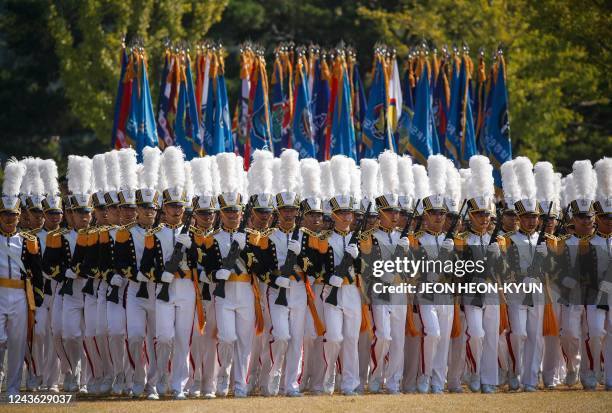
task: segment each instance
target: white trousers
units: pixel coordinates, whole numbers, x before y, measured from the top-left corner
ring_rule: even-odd
[[[530,306],[519,304],[508,304],[508,315],[510,327],[505,337],[508,349],[509,359],[509,371],[513,376],[517,377],[522,385],[536,386],[538,383],[538,375],[542,361],[544,340],[542,335],[543,321],[543,305],[536,305]]]
[[[357,285],[343,285],[338,292],[338,306],[324,303],[324,315],[326,327],[324,349],[326,367],[324,379],[324,389],[327,393],[332,391],[335,378],[336,363],[340,355],[340,373],[342,377],[341,388],[342,392],[351,392],[356,390],[360,383],[359,376],[358,342],[361,322],[361,297]],[[324,301],[331,290],[332,286],[325,286],[323,294]]]
[[[405,325],[407,312],[405,303],[392,304],[380,304],[372,305],[373,325],[375,336],[371,345],[370,376],[370,380],[375,380],[381,384],[385,382],[387,390],[399,391],[401,381],[403,376],[404,358]],[[384,362],[388,356],[388,362]]]
[[[105,280],[100,280],[97,289],[97,311],[96,336],[96,343],[102,362],[102,376],[104,381],[108,384],[112,384],[113,376],[113,366],[109,346],[108,329],[107,310],[106,297],[108,286]]]
[[[217,347],[219,367],[219,377],[228,381],[233,359],[234,367],[234,384],[235,390],[247,392],[247,374],[255,330],[254,297],[251,284],[247,282],[232,281],[225,283],[225,298],[214,297],[218,332],[218,343]]]
[[[319,337],[316,331],[311,313],[307,311],[303,349],[304,357],[301,385],[302,390],[309,390],[315,392],[319,392],[323,390],[323,384],[325,369],[323,343],[323,336]],[[323,284],[311,284],[314,296],[314,303],[319,317],[324,318],[324,305],[321,296],[323,289]],[[369,345],[367,357],[369,361]]]
[[[431,384],[443,388],[446,381],[450,340],[454,310],[453,305],[439,304],[430,304],[426,305],[419,305],[418,322],[421,326],[421,343],[419,369],[419,374],[427,376],[431,379]]]
[[[14,395],[19,393],[22,375],[22,371],[26,348],[27,334],[27,313],[28,311],[25,290],[0,287],[0,347],[2,355],[6,352],[8,361],[6,371],[6,384],[7,394]]]
[[[217,377],[219,373],[219,366],[217,360],[217,328],[215,306],[211,296],[214,290],[214,284],[205,284],[209,289],[211,297],[211,301],[204,301],[203,305],[206,317],[206,323],[204,331],[203,356],[202,390],[206,394],[210,393],[215,394],[217,386]]]
[[[170,386],[173,391],[179,393],[183,392],[189,376],[189,348],[195,310],[195,294],[193,282],[189,279],[176,279],[169,285],[169,301],[167,302],[157,299],[155,305],[155,317],[156,351],[157,367],[160,375],[168,369],[171,353],[172,357],[170,377]],[[156,296],[162,286],[158,284],[156,290]]]
[[[82,342],[84,326],[84,295],[81,291],[84,285],[86,280],[80,278],[73,280],[73,295],[63,295],[62,318],[62,336],[67,357],[70,369],[70,375],[75,379],[80,372],[81,367],[81,361],[83,350],[83,342]]]
[[[500,310],[498,305],[485,304],[481,307],[470,305],[464,305],[467,328],[465,332],[466,338],[466,355],[468,367],[471,373],[479,377],[482,384],[489,385],[497,385],[498,379],[498,351]]]
[[[130,380],[132,375],[131,366],[127,357],[126,340],[126,312],[124,306],[124,297],[126,286],[124,285],[119,288],[118,297],[118,303],[116,303],[106,300],[106,309],[107,329],[110,357],[112,365],[112,375],[116,383],[127,384]],[[108,286],[108,292],[112,287]]]

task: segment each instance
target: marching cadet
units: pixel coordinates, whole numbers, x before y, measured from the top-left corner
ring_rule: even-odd
[[[161,153],[158,148],[146,147],[143,151],[143,164],[137,172],[139,183],[138,188],[133,195],[130,190],[124,190],[120,194],[122,210],[133,204],[136,206],[136,222],[125,225],[117,231],[114,249],[115,266],[117,273],[127,280],[126,305],[126,327],[129,359],[134,370],[132,393],[133,397],[140,397],[144,392],[149,400],[158,400],[156,354],[154,350],[155,324],[155,283],[143,275],[140,264],[143,256],[146,231],[151,230],[155,222],[159,194],[156,190]]]
[[[469,387],[474,392],[493,393],[498,382],[498,350],[500,315],[500,306],[497,294],[463,294],[462,299],[466,327],[465,331],[466,345],[465,354],[469,372]],[[488,231],[491,216],[494,206],[494,187],[492,167],[487,157],[476,155],[470,158],[471,174],[467,202],[470,224],[469,230],[456,236],[454,241],[456,254],[463,261],[471,260],[476,261],[499,256],[499,246],[496,241],[490,243],[491,237]],[[451,360],[448,377],[449,390],[455,391],[459,386],[465,360]],[[466,274],[461,282],[492,282],[488,269],[483,273]],[[452,357],[463,358],[463,352],[453,352]]]
[[[324,315],[326,328],[324,346],[326,369],[324,379],[324,392],[331,395],[334,389],[336,360],[340,357],[342,369],[341,373],[342,377],[341,390],[345,395],[353,395],[360,384],[359,377],[358,341],[361,323],[361,298],[355,272],[355,261],[359,254],[357,239],[349,229],[354,218],[353,209],[353,200],[350,194],[350,164],[347,157],[337,155],[332,158],[330,165],[335,195],[330,199],[331,217],[334,223],[334,228],[327,240],[329,249],[325,273],[325,287],[323,292],[324,306]]]
[[[612,158],[605,157],[594,164],[597,175],[598,188],[594,208],[596,215],[597,232],[591,242],[598,247],[597,250],[597,270],[600,281],[599,289],[602,293],[602,299],[597,303],[599,307],[606,310],[607,314],[605,323],[606,334],[604,340],[604,347],[602,351],[604,362],[604,384],[607,391],[612,390],[612,313],[609,306],[612,305],[612,280],[610,277],[612,270],[609,263],[609,258],[612,252]],[[607,254],[608,260],[604,261]]]
[[[557,259],[557,278],[560,282],[565,305],[561,309],[561,343],[566,362],[566,384],[573,387],[578,377],[578,364],[580,359],[580,379],[585,390],[594,390],[597,384],[597,373],[600,369],[599,357],[602,339],[605,333],[605,310],[598,308],[587,294],[591,287],[591,283],[597,279],[598,273],[593,274],[593,265],[597,264],[597,248],[591,243],[594,236],[594,211],[593,206],[597,185],[595,172],[590,161],[574,161],[571,188],[572,193],[568,200],[574,226],[574,235],[559,239],[558,250],[560,255]]]
[[[537,188],[531,161],[525,157],[518,157],[513,162],[513,167],[520,189],[520,196],[515,202],[515,209],[519,217],[519,230],[504,233],[504,261],[508,268],[504,273],[507,281],[525,284],[535,284],[541,282],[540,268],[542,259],[547,253],[548,248],[546,242],[538,244],[539,236],[537,229],[538,225],[538,217],[543,213],[536,197]],[[510,390],[518,390],[520,385],[528,392],[537,390],[538,376],[542,360],[543,348],[543,316],[544,302],[540,294],[517,293],[508,295],[508,309],[509,329],[507,335],[508,350],[510,358],[508,384]]]
[[[241,226],[243,205],[242,184],[238,175],[242,160],[233,153],[223,153],[216,156],[217,165],[221,179],[219,201],[221,226],[204,246],[203,254],[206,258],[203,263],[206,273],[211,275],[216,284],[213,296],[218,334],[218,343],[217,347],[219,368],[219,374],[217,386],[217,395],[227,396],[229,388],[230,370],[233,361],[234,397],[247,397],[247,374],[255,330],[256,312],[261,313],[258,300],[255,296],[259,287],[242,265],[245,261],[241,255],[246,243],[246,235]]]
[[[68,187],[71,194],[71,208],[73,212],[73,228],[67,235],[70,248],[71,261],[64,274],[66,278],[62,287],[63,300],[62,313],[62,336],[70,367],[70,372],[67,386],[65,381],[64,387],[69,391],[76,391],[87,392],[86,385],[87,377],[84,373],[86,360],[82,359],[83,347],[84,301],[83,290],[88,276],[85,272],[84,263],[87,255],[89,228],[91,217],[91,200],[92,162],[90,158],[73,155],[68,157]]]
[[[374,297],[371,307],[375,335],[371,347],[371,370],[368,388],[371,393],[381,392],[383,384],[389,394],[398,394],[403,375],[405,330],[407,303],[405,294],[391,294],[387,294]],[[399,183],[398,166],[399,160],[397,155],[390,151],[385,151],[379,157],[380,173],[382,180],[382,194],[375,198],[375,206],[378,213],[379,221],[378,227],[370,230],[372,238],[369,243],[364,242],[366,239],[362,233],[362,240],[360,244],[362,257],[367,256],[367,249],[376,250],[375,259],[394,260],[398,252],[397,248],[401,233],[397,230],[400,209],[398,199]],[[393,272],[383,274],[381,279],[384,285],[398,284],[402,280]],[[367,168],[362,170],[362,179],[366,179]],[[366,165],[362,161],[362,169]]]
[[[212,301],[213,284],[202,264],[198,263],[199,282],[198,287],[201,291],[201,297],[204,313],[207,321],[203,332],[199,332],[197,316],[194,321],[191,349],[191,357],[193,369],[190,380],[191,384],[190,396],[199,397],[203,390],[205,398],[214,398],[216,390],[216,379],[218,372],[216,353],[216,327],[214,309]],[[212,236],[217,216],[217,204],[214,195],[218,193],[218,174],[214,157],[208,157],[192,159],[191,165],[194,187],[193,209],[195,218],[195,227],[190,230],[197,245],[200,249],[207,236]]]
[[[188,228],[183,228],[184,205],[186,201],[184,155],[178,147],[170,146],[163,152],[162,161],[166,184],[166,188],[163,192],[163,205],[166,223],[148,231],[145,237],[145,246],[140,270],[144,276],[157,282],[156,293],[157,299],[155,304],[157,369],[160,374],[168,369],[171,356],[170,386],[175,399],[185,399],[185,386],[189,377],[189,344],[195,311],[197,282],[197,271],[196,258]]]
[[[323,209],[321,195],[321,166],[315,159],[307,158],[300,161],[300,169],[302,180],[302,198],[301,205],[303,229],[302,242],[307,244],[309,238],[317,239],[321,233],[323,221]],[[323,391],[324,366],[321,360],[323,353],[323,333],[317,328],[323,328],[322,324],[317,326],[317,321],[313,316],[313,311],[307,313],[303,347],[303,367],[300,387],[300,391],[310,390],[311,394],[318,395]],[[304,281],[312,291],[313,303],[316,312],[319,317],[323,315],[323,302],[320,297],[323,288],[322,271],[322,260],[318,251],[310,254],[302,254],[300,266],[305,275]]]
[[[37,238],[26,233],[18,233],[17,228],[20,212],[19,188],[25,173],[25,166],[13,159],[7,162],[0,201],[0,267],[0,314],[2,321],[0,325],[0,346],[6,353],[8,361],[6,372],[6,391],[8,395],[19,395],[25,352],[32,333],[36,308],[41,306],[44,300],[42,268]]]

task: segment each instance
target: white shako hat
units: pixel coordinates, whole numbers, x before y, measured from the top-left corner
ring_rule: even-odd
[[[398,194],[399,190],[398,157],[397,153],[387,150],[380,154],[378,158],[380,174],[382,182],[382,194],[376,197],[376,206],[378,211],[392,210],[399,211],[400,209]]]
[[[512,213],[516,213],[515,204],[521,197],[521,191],[514,168],[514,160],[510,160],[503,163],[500,169],[502,181],[502,186],[504,201],[504,212]]]
[[[147,146],[143,150],[143,161],[141,171],[139,178],[138,188],[135,195],[137,207],[138,206],[157,209],[159,207],[160,196],[157,187],[160,173],[161,159],[161,152],[159,148]]]
[[[362,195],[361,204],[361,208],[364,213],[370,205],[369,215],[376,216],[378,215],[378,211],[376,207],[376,198],[381,195],[381,189],[379,186],[379,179],[380,171],[379,163],[376,159],[364,158],[360,160],[361,178],[361,191]]]
[[[398,160],[399,191],[398,202],[402,211],[411,213],[414,206],[415,192],[415,187],[412,166],[412,159],[407,155],[403,155]]]
[[[80,210],[91,211],[92,204],[91,200],[92,184],[92,160],[85,156],[69,155],[68,160],[68,168],[67,173],[68,185],[68,189],[71,194],[71,210]]]
[[[299,194],[300,185],[299,154],[295,149],[284,149],[280,156],[280,175],[276,181],[278,185],[275,189],[275,206],[277,209],[282,208],[299,208],[300,199]]]
[[[429,181],[429,185],[431,194],[423,198],[422,201],[424,211],[439,210],[446,212],[447,210],[445,202],[447,158],[442,155],[430,155],[427,161],[427,168]]]
[[[319,162],[319,164],[321,175],[321,188],[322,208],[325,215],[331,215],[332,209],[330,201],[333,196],[334,192],[334,184],[332,176],[331,165],[330,161]]]
[[[517,178],[521,192],[519,200],[515,201],[515,209],[518,215],[531,214],[541,214],[542,212],[539,207],[536,197],[536,184],[533,172],[533,165],[529,158],[522,156],[515,159],[513,163],[513,168]]]
[[[588,160],[582,160],[580,161],[575,161],[573,165],[573,173],[574,196],[570,203],[570,208],[573,215],[584,214],[591,215],[595,212],[594,207],[594,202],[597,185],[597,177],[590,161]]]
[[[331,172],[334,189],[334,194],[330,199],[331,213],[341,211],[353,211],[353,201],[350,190],[350,170],[351,164],[348,157],[341,155],[336,155],[331,158],[330,163]]]
[[[429,177],[428,179],[426,168],[422,165],[418,164],[414,164],[412,167],[415,189],[415,199],[421,201],[418,206],[416,213],[420,215],[424,212],[423,203],[423,199],[431,194],[429,183]]]
[[[45,197],[42,201],[43,209],[44,212],[62,212],[62,199],[60,193],[58,181],[58,169],[54,159],[45,159],[40,162],[39,166],[41,177],[43,182]]]
[[[216,155],[216,160],[218,168],[220,180],[220,192],[218,196],[218,202],[221,210],[241,210],[243,206],[242,192],[242,177],[237,175],[238,163],[242,164],[242,159],[237,157],[234,153],[221,153]],[[242,165],[238,166],[242,169]]]
[[[185,205],[187,201],[186,197],[185,186],[186,181],[184,159],[184,154],[180,148],[176,146],[168,146],[164,151],[161,158],[165,183],[162,193],[162,197],[164,205],[169,204]]]
[[[253,209],[264,212],[270,212],[274,209],[273,188],[273,182],[274,176],[273,172],[274,156],[271,151],[263,149],[257,149],[253,154],[253,159],[247,174],[248,183],[247,187],[250,201]]]
[[[467,198],[468,212],[474,212],[484,211],[493,213],[495,209],[494,200],[494,189],[493,168],[488,158],[481,155],[475,155],[470,158],[469,164],[471,172],[470,177],[470,182],[468,188]]]
[[[118,192],[120,188],[121,179],[120,174],[120,170],[119,155],[117,150],[113,150],[105,154],[106,174],[106,187],[104,197],[106,206],[113,206],[119,204]]]
[[[136,207],[136,191],[138,188],[138,176],[137,171],[138,167],[136,151],[131,148],[124,148],[119,151],[118,155],[120,167],[120,189],[118,193],[119,203],[120,206],[129,207]]]
[[[573,174],[571,173],[561,178],[561,193],[560,191],[561,199],[561,205],[564,210],[567,210],[568,218],[572,216],[571,205],[571,200],[575,199],[575,195],[573,179]]]
[[[454,165],[454,164],[450,159],[446,159],[446,188],[445,203],[447,211],[454,214],[459,214],[460,212],[462,198],[461,189],[461,177],[458,169]]]
[[[305,158],[300,161],[300,170],[302,187],[301,188],[301,206],[303,213],[314,212],[322,213],[323,209],[321,195],[321,170],[318,161],[313,158]]]
[[[106,154],[95,154],[92,159],[92,172],[93,176],[92,199],[92,203],[94,208],[104,207],[106,204],[105,194],[108,189],[106,166]]]
[[[361,210],[361,200],[362,196],[361,185],[361,170],[357,165],[354,159],[350,158],[349,157],[350,176],[350,193],[353,200],[353,209],[355,213],[362,214],[364,211]]]
[[[216,170],[217,166],[213,156],[206,156],[204,157],[192,159],[191,164],[192,179],[194,186],[194,193],[195,195],[192,202],[192,206],[195,212],[200,211],[213,211],[217,210],[217,206],[216,195],[219,189],[215,190],[213,178],[213,167],[216,173],[218,173]]]
[[[21,200],[19,196],[21,185],[26,172],[26,165],[18,161],[14,158],[10,158],[5,165],[2,187],[2,196],[0,199],[0,212],[5,212],[20,213],[21,204]]]
[[[554,171],[553,166],[550,162],[542,161],[544,162],[537,162],[534,166],[533,172],[536,185],[536,196],[539,206],[540,212],[545,214],[548,213],[552,201],[552,207],[550,210],[550,217],[560,217],[560,207],[559,188],[557,182],[558,177],[556,175]]]
[[[594,204],[594,208],[597,215],[610,214],[612,213],[612,158],[608,157],[604,157],[595,163],[595,169],[597,176],[597,186],[596,199]]]
[[[39,158],[28,157],[22,161],[26,166],[26,173],[23,180],[28,182],[27,185],[28,191],[25,197],[25,205],[28,211],[43,211],[43,207],[42,202],[44,198],[44,187],[40,172],[40,163],[43,161]]]

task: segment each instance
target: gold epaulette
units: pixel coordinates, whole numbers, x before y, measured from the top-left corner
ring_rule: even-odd
[[[551,240],[556,241],[560,240],[558,239],[560,238],[552,234],[545,233],[545,238]]]
[[[195,226],[191,225],[189,229],[189,232],[193,233],[195,235],[204,235],[204,231],[203,230],[198,228]]]
[[[501,236],[505,238],[509,238],[510,237],[516,233],[516,231],[508,231],[501,235]]]
[[[145,233],[145,237],[146,236],[152,235],[158,232],[163,228],[163,224],[162,224],[158,226],[153,228],[148,229]]]
[[[301,230],[303,233],[312,237],[317,237],[318,235],[319,234],[315,232],[304,227],[302,227]]]
[[[130,230],[138,224],[135,222],[131,222],[129,223],[119,227],[119,230],[124,230],[128,231]]]
[[[29,231],[23,231],[19,233],[22,237],[28,241],[36,241],[37,239],[38,238]]]
[[[359,240],[365,240],[372,236],[374,231],[378,228],[373,227],[375,228],[371,228],[365,231],[362,231],[360,235],[359,236]]]
[[[259,235],[263,232],[254,229],[252,228],[246,228],[245,226],[244,231],[247,234],[255,235]]]
[[[457,239],[465,240],[468,237],[470,232],[468,231],[462,231],[464,232],[457,233],[455,236],[456,240]]]
[[[329,238],[333,231],[331,230],[322,230],[317,236],[320,240],[324,240],[328,238]]]
[[[260,232],[258,232],[259,236],[265,238],[269,237],[272,233],[274,233],[277,228],[275,227],[271,228],[268,228]]]
[[[84,229],[80,229],[76,231],[78,235],[85,234],[89,234],[89,229],[87,228],[82,228]]]
[[[205,235],[209,236],[212,236],[220,232],[221,230],[221,228],[217,228],[215,229],[214,229]]]

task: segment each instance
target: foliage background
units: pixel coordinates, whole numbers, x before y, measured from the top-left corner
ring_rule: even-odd
[[[503,47],[508,66],[511,133],[514,154],[528,155],[533,161],[547,159],[567,174],[574,160],[588,158],[594,161],[605,155],[612,156],[611,57],[612,3],[599,0],[541,0],[536,2],[525,0],[399,0],[121,0],[0,0],[0,158],[30,155],[53,157],[63,165],[69,153],[92,155],[109,148],[122,38],[140,38],[147,47],[154,105],[156,101],[164,39],[192,43],[205,38],[221,41],[227,48],[226,70],[232,110],[237,96],[239,71],[238,45],[247,39],[265,46],[271,64],[273,47],[279,42],[292,40],[298,44],[317,43],[324,47],[332,47],[342,41],[356,48],[364,81],[369,85],[373,45],[379,40],[397,48],[401,62],[411,47],[426,41],[431,46],[470,44],[473,57],[481,46],[490,55],[500,43]]]

